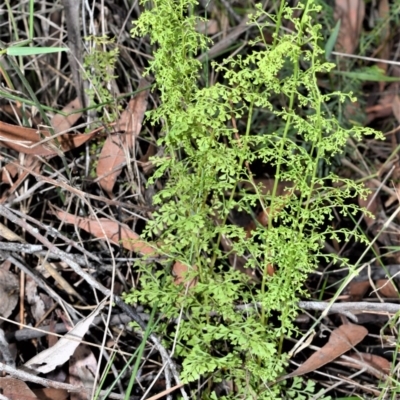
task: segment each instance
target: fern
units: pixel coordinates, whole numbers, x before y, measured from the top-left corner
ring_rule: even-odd
[[[302,18],[293,17],[293,10],[283,1],[277,15],[266,15],[265,23],[258,22],[265,13],[259,5],[249,22],[261,31],[275,25],[274,44],[267,44],[262,36],[251,43],[253,50],[247,55],[240,55],[213,66],[224,78],[210,87],[201,87],[202,66],[196,59],[197,53],[207,50],[208,39],[194,30],[198,20],[190,12],[197,1],[154,0],[141,2],[153,6],[144,12],[131,31],[133,36],[149,34],[156,51],[146,73],[155,75],[161,105],[147,115],[150,122],[163,126],[159,145],[165,147],[164,157],[154,159],[157,169],[149,183],[168,175],[167,185],[152,200],[159,207],[143,233],[147,240],[156,240],[162,254],[168,255],[169,262],[176,259],[191,268],[190,278],[197,277],[197,284],[186,291],[174,284],[168,265],[138,263],[142,273],[140,289],[126,296],[126,301],[152,305],[158,302],[159,311],[170,320],[177,318],[182,310],[185,317],[178,328],[176,354],[183,357],[182,380],[192,382],[212,375],[214,383],[225,379],[235,381],[235,391],[229,398],[281,399],[281,386],[264,386],[284,373],[288,358],[282,351],[282,338],[297,333],[294,324],[299,298],[308,295],[303,282],[328,256],[322,252],[325,240],[350,235],[346,230],[336,231],[328,226],[335,208],[346,216],[359,210],[347,199],[367,195],[363,187],[335,175],[319,176],[319,166],[342,152],[349,138],[361,139],[364,135],[377,133],[365,128],[344,129],[326,110],[328,104],[335,96],[342,102],[352,98],[351,94],[336,93],[322,94],[317,85],[317,74],[328,73],[335,65],[325,61],[323,49],[319,48],[321,27],[312,20],[319,7],[311,0],[297,6]],[[249,239],[242,228],[226,223],[232,210],[249,211],[258,205],[268,214],[268,226],[257,225]],[[226,255],[219,247],[222,238],[230,240],[236,254],[249,256],[246,267],[261,271],[261,284],[252,284],[247,276],[231,268]],[[264,163],[275,169],[275,181],[272,193],[265,194],[256,184],[248,166],[256,161]],[[272,131],[258,132],[251,127],[254,111],[262,111],[275,125]],[[278,35],[283,19],[293,21],[295,33]],[[280,182],[287,182],[287,188],[282,195],[277,193]],[[240,184],[246,183],[253,188],[252,192],[240,190]],[[164,335],[165,344],[172,344],[175,335]],[[238,304],[260,304],[239,311]],[[160,334],[167,332],[168,322],[160,326]],[[244,123],[235,130],[232,120]],[[211,388],[204,398],[214,397]],[[272,265],[275,273],[267,273]]]

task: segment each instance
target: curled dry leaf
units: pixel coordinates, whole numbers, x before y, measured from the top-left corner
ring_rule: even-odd
[[[44,145],[38,143],[45,137],[51,136],[49,131],[45,130],[41,130],[39,135],[39,130],[8,124],[0,121],[0,146],[7,147],[25,154],[32,154],[45,157],[57,155],[55,151]]]
[[[365,5],[364,0],[335,0],[335,10],[334,14],[335,20],[341,20],[340,30],[338,36],[337,42],[335,47],[337,51],[346,53],[353,54],[358,45],[363,21],[365,14]]]
[[[285,376],[285,379],[292,377],[299,376],[314,371],[327,364],[333,361],[351,349],[360,342],[361,342],[368,333],[367,329],[363,326],[347,323],[332,331],[328,343],[317,351],[298,368],[290,374]]]
[[[134,154],[135,139],[139,134],[141,129],[142,123],[147,107],[147,102],[148,90],[143,90],[133,99],[131,99],[126,110],[122,114],[116,125],[116,130],[124,132],[108,136],[104,144],[98,161],[96,173],[100,179],[99,184],[108,195],[112,198],[112,191],[117,178],[120,174],[125,163],[130,161],[126,159],[127,155]],[[142,78],[139,84],[139,91],[145,87],[148,86],[148,82]]]

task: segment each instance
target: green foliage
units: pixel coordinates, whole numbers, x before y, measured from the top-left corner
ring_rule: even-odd
[[[286,390],[285,393],[287,399],[306,400],[310,399],[315,392],[316,388],[315,387],[315,382],[308,380],[304,388],[304,383],[302,379],[298,377],[294,377],[291,387]],[[333,399],[329,396],[325,397],[317,397],[323,400],[329,400]]]
[[[235,392],[225,398],[282,399],[282,386],[268,384],[284,373],[288,358],[281,350],[283,337],[296,334],[294,323],[299,298],[308,295],[303,283],[322,261],[334,259],[322,252],[324,240],[347,238],[350,233],[345,230],[334,230],[331,226],[334,208],[345,216],[357,212],[358,208],[349,199],[367,194],[364,188],[331,173],[327,176],[319,176],[319,165],[330,165],[331,158],[342,152],[349,138],[361,139],[365,134],[376,134],[371,130],[358,127],[347,130],[327,110],[326,105],[335,98],[342,103],[352,96],[338,92],[322,95],[317,84],[317,75],[332,71],[334,64],[326,62],[323,49],[319,47],[321,27],[312,21],[319,8],[312,0],[297,5],[301,18],[292,17],[294,10],[282,2],[277,15],[270,15],[263,21],[272,21],[276,27],[272,46],[260,38],[252,43],[253,51],[213,65],[223,79],[210,87],[200,87],[201,66],[195,56],[207,48],[208,40],[194,29],[198,20],[190,12],[196,1],[144,0],[153,7],[144,12],[136,23],[131,35],[149,35],[156,49],[147,73],[154,74],[161,99],[161,105],[147,115],[152,124],[162,123],[162,135],[158,144],[165,147],[165,156],[153,160],[158,167],[149,183],[168,175],[165,187],[152,199],[158,210],[146,227],[144,236],[157,242],[161,253],[168,258],[168,264],[138,263],[142,275],[139,289],[126,296],[126,301],[158,306],[165,319],[158,329],[168,347],[176,340],[175,354],[183,358],[182,380],[189,383],[212,375],[213,382],[228,380],[235,382]],[[228,223],[228,216],[234,210],[250,212],[258,204],[269,216],[267,227],[258,225],[249,239],[242,228]],[[261,284],[251,283],[246,275],[234,270],[219,245],[222,238],[232,241],[233,251],[248,258],[246,267],[259,270],[261,277]],[[257,161],[276,169],[273,191],[265,195],[256,184],[248,166]],[[169,266],[176,259],[189,267],[188,279],[197,278],[197,284],[190,288],[174,284]],[[274,123],[275,130],[266,134],[252,129],[253,113],[261,108]],[[261,30],[270,29],[271,24],[257,22],[264,13],[260,5],[249,22]],[[295,33],[278,36],[283,19],[293,21]],[[168,322],[178,319],[182,312],[183,317],[175,332]],[[247,183],[253,187],[253,192],[242,191],[238,183]],[[278,195],[279,182],[287,182],[286,192]],[[211,389],[204,392],[204,398],[216,398]],[[272,277],[267,272],[271,264],[276,270]],[[236,130],[233,120],[241,123]]]
[[[90,48],[90,52],[84,57],[84,65],[85,69],[84,78],[90,80],[90,87],[86,91],[90,102],[88,107],[93,107],[98,105],[98,110],[103,112],[101,114],[105,122],[111,122],[117,119],[117,113],[118,107],[114,105],[114,95],[110,89],[111,82],[117,77],[114,72],[119,53],[119,49],[115,47],[105,51],[106,47],[112,46],[115,40],[110,39],[106,36],[101,37],[91,36],[86,38],[86,40],[93,42],[93,47]],[[112,104],[110,106],[104,106],[104,103]]]

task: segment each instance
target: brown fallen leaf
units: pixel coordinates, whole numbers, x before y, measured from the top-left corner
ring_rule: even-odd
[[[61,114],[55,114],[51,121],[52,126],[56,133],[64,132],[71,128],[79,119],[82,115],[82,112],[75,112],[81,108],[80,99],[76,98],[62,108],[62,112],[69,115],[65,116]]]
[[[113,196],[112,192],[114,185],[126,162],[126,158],[127,154],[134,154],[135,139],[139,135],[147,105],[148,90],[142,90],[135,98],[131,99],[126,110],[122,112],[121,116],[116,125],[116,129],[124,132],[121,134],[109,135],[104,144],[98,161],[96,173],[100,179],[99,184],[108,195],[109,197]],[[149,85],[143,78],[139,84],[139,90]]]
[[[58,155],[60,150],[65,152],[80,146],[89,140],[98,133],[97,130],[86,134],[66,134],[54,135],[56,136],[61,148],[59,151],[55,139],[45,140],[52,137],[51,133],[46,129],[33,129],[10,124],[0,121],[0,146],[7,147],[22,153],[46,157],[52,157]],[[80,117],[81,113],[70,114],[80,107],[78,99],[76,99],[64,107],[63,112],[70,115],[64,116],[58,114],[53,117],[52,122],[53,127],[56,133],[60,133],[69,129]]]
[[[378,279],[375,284],[376,288],[379,292],[380,297],[391,298],[399,298],[399,293],[397,289],[394,284],[390,280],[386,279]]]
[[[108,238],[109,241],[114,244],[123,246],[125,249],[139,253],[143,255],[147,255],[156,256],[156,251],[152,246],[141,239],[139,235],[132,231],[127,225],[104,218],[100,218],[96,220],[87,218],[76,217],[76,216],[65,212],[61,210],[57,210],[52,212],[58,218],[66,223],[73,224],[90,233],[98,238]]]
[[[14,378],[6,377],[2,377],[0,380],[0,386],[1,394],[6,398],[10,400],[38,400],[37,396],[30,390],[26,383],[20,380]]]
[[[188,287],[189,289],[197,284],[198,278],[194,278],[189,280],[188,281],[187,274],[194,270],[194,271],[198,270],[196,266],[190,267],[190,266],[179,261],[178,261],[176,262],[175,262],[172,269],[172,273],[175,279],[174,278],[174,283],[177,285],[181,284],[185,284],[185,287]]]
[[[141,239],[139,235],[134,232],[125,224],[103,218],[97,220],[86,218],[77,217],[61,210],[56,210],[51,212],[58,217],[61,221],[71,224],[73,224],[90,233],[98,238],[107,238],[113,244],[122,246],[126,249],[140,254],[154,257],[158,256],[157,250],[148,243]],[[188,271],[188,266],[176,260],[172,269],[176,278],[175,283],[182,283],[185,279],[186,272]],[[192,288],[197,282],[194,278],[189,284]]]
[[[0,146],[10,147],[22,153],[26,154],[24,161],[15,161],[8,164],[0,171],[0,181],[8,183],[11,187],[3,198],[8,198],[22,183],[31,171],[39,172],[42,163],[36,158],[37,155],[44,156],[49,158],[58,154],[60,154],[60,150],[52,143],[48,142],[44,142],[39,145],[41,139],[36,130],[6,124],[0,132]],[[70,115],[64,116],[58,113],[53,117],[51,122],[54,129],[55,133],[61,133],[66,131],[73,126],[83,113],[80,112],[71,114],[80,107],[80,103],[77,98],[65,106],[62,111]],[[62,145],[62,149],[66,151],[70,148],[78,147],[80,139],[77,135],[65,135],[58,139]],[[19,171],[19,176],[16,182],[12,180]],[[85,141],[90,139],[90,136],[82,136]],[[43,136],[50,136],[49,131]],[[22,142],[20,135],[24,136]]]
[[[13,183],[13,178],[17,175],[18,171],[18,166],[17,162],[13,162],[15,163],[10,163],[6,165],[0,169],[0,182],[2,182],[10,185],[10,187]]]
[[[8,182],[11,186],[3,195],[0,200],[0,204],[7,199],[9,199],[10,195],[16,191],[30,173],[34,172],[39,173],[41,167],[41,163],[38,158],[30,154],[26,154],[21,161],[13,161],[6,165],[13,171],[15,166],[17,173],[19,173],[18,179],[14,182],[10,179],[11,177],[9,175],[9,182]]]
[[[314,371],[336,359],[351,349],[356,345],[361,342],[368,333],[368,331],[365,327],[351,323],[347,323],[334,330],[331,334],[327,344],[321,348],[305,361],[301,366],[291,373],[285,376],[284,379],[300,376],[310,372]]]
[[[370,287],[370,283],[369,280],[363,280],[359,281],[353,280],[353,281],[349,283],[348,287],[346,289],[346,294],[350,295],[350,300],[353,301],[361,301],[364,297]]]
[[[353,54],[358,45],[363,21],[365,14],[365,5],[364,0],[335,0],[335,7],[334,16],[335,20],[341,20],[340,28],[336,45],[335,47],[337,51],[349,54]]]
[[[391,363],[386,359],[380,356],[368,353],[359,352],[357,353],[353,353],[347,356],[359,361],[362,361],[364,365],[366,364],[368,370],[371,374],[376,376],[378,379],[382,379],[384,376],[389,374],[391,369]],[[340,361],[340,364],[348,366],[352,368],[361,369],[361,365],[358,363],[353,363],[346,361]],[[368,369],[368,366],[373,367]]]
[[[38,399],[43,400],[49,400],[47,399],[56,400],[67,400],[69,397],[69,393],[68,391],[64,389],[52,388],[39,388],[37,389],[32,389],[32,390],[38,398]]]
[[[91,397],[91,392],[95,383],[95,379],[97,367],[97,361],[90,347],[84,344],[80,344],[76,349],[69,361],[69,383],[87,390],[83,390],[79,392],[71,393],[70,400],[89,400]]]
[[[203,34],[208,35],[213,35],[221,31],[217,20],[213,19],[210,19],[210,20],[198,22],[196,25],[196,31]]]
[[[40,131],[41,135],[39,135],[38,130],[9,124],[0,121],[0,146],[7,147],[25,154],[31,154],[45,157],[48,156],[53,156],[57,154],[55,151],[38,143],[45,137],[51,136],[49,131],[45,130]]]

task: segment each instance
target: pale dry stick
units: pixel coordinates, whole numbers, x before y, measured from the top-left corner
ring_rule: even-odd
[[[176,322],[177,326],[175,335],[172,349],[169,355],[171,357],[173,356],[175,349],[177,340],[178,332],[182,318],[183,309],[182,305],[178,319]],[[143,395],[141,399],[142,400],[144,400],[147,395],[156,382],[159,377],[166,368],[166,364],[164,363],[162,367],[159,371],[156,376],[148,387],[146,391]],[[176,389],[182,387],[183,385],[184,384],[179,384],[173,388],[171,386],[167,387],[167,389],[163,391],[163,395],[158,395],[151,397],[156,399],[158,398],[168,394],[168,398],[170,393]],[[185,296],[186,296],[190,285],[188,284],[186,287]]]
[[[400,312],[400,304],[390,303],[381,303],[359,302],[343,302],[330,305],[330,302],[308,301],[301,301],[297,304],[300,309],[307,310],[321,311],[325,312],[328,308],[328,314],[332,314],[336,313],[344,315],[353,321],[358,322],[357,316],[353,313],[386,313],[395,314]],[[261,303],[257,303],[255,304],[248,304],[237,306],[234,309],[240,310],[244,310],[256,307],[261,307]]]
[[[43,250],[43,246],[39,245],[35,245],[19,243],[11,242],[13,243],[4,242],[0,242],[0,250],[11,252],[22,252],[28,254],[34,254],[39,252]],[[1,230],[0,228],[0,232],[1,234]]]
[[[226,8],[230,15],[234,18],[236,22],[240,23],[241,22],[241,18],[233,9],[229,1],[225,0],[221,0],[221,2],[225,8]]]
[[[396,61],[382,59],[378,58],[361,56],[353,54],[344,53],[332,51],[332,53],[331,54],[343,57],[359,59],[376,63],[378,62],[380,63],[384,63],[390,65],[400,66],[400,62]]]
[[[395,314],[400,312],[400,304],[390,303],[381,303],[359,302],[345,302],[333,304],[331,306],[329,302],[305,301],[300,301],[298,304],[299,307],[305,310],[314,310],[325,311],[327,308],[329,313],[357,312],[358,313],[386,313]]]
[[[70,49],[68,53],[68,57],[74,83],[75,89],[82,105],[86,106],[85,96],[82,90],[82,78],[79,67],[83,60],[82,43],[80,24],[80,2],[73,0],[63,0],[62,3],[63,3],[68,36],[68,45]]]
[[[125,18],[120,30],[119,29],[119,34],[116,41],[117,45],[121,45],[120,44],[123,40],[123,34],[125,31],[126,24],[128,23],[128,19],[129,21],[134,8],[137,7],[138,1],[139,0],[134,0],[130,8],[127,13],[126,18]]]
[[[1,362],[0,363],[0,371],[3,371],[12,376],[23,381],[33,382],[41,385],[45,387],[50,387],[60,389],[64,389],[73,392],[77,392],[82,391],[83,387],[78,387],[70,384],[54,381],[39,377],[33,374],[24,371],[20,369],[16,369],[9,366]]]
[[[176,331],[173,344],[171,351],[169,355],[172,358],[174,354],[177,341],[178,337],[179,328],[182,320],[183,310],[183,305],[182,305],[178,319],[176,323],[177,324]],[[143,395],[141,399],[142,400],[144,400],[147,393],[149,392],[151,388],[155,383],[158,378],[165,369],[166,367],[165,362],[164,364],[151,384]],[[168,394],[168,398],[170,398],[170,393],[176,389],[176,388],[180,388],[184,385],[178,383],[174,390],[171,386],[172,385],[167,386],[166,390],[163,391],[164,395]],[[190,285],[188,284],[187,283],[185,292],[185,296],[188,296],[187,295]],[[151,397],[157,399],[162,396],[158,395]]]
[[[55,282],[59,284],[64,290],[68,294],[78,299],[85,304],[85,301],[68,281],[63,277],[59,273],[48,261],[47,263],[48,253],[43,257],[36,254],[39,260],[40,265],[54,278]],[[24,290],[25,286],[24,272],[21,270],[20,289],[20,298],[22,299],[19,303],[24,303],[23,299],[25,294]],[[26,245],[25,239],[13,233],[14,238],[20,242]],[[27,213],[21,212],[20,210],[19,214],[22,214],[22,218],[26,220]],[[2,225],[0,223],[0,232],[2,231],[1,227]],[[24,311],[22,307],[20,311],[21,313]],[[2,247],[0,242],[0,249]]]
[[[82,268],[66,253],[54,245],[47,239],[37,232],[32,226],[16,216],[6,207],[0,204],[0,214],[11,222],[19,226],[24,229],[55,254],[63,261],[67,263],[70,267],[90,285],[101,292],[106,296],[111,296],[111,291],[98,282],[89,274],[82,270]],[[181,384],[175,364],[170,357],[168,353],[156,336],[152,333],[149,337],[156,346],[163,360],[168,366],[165,371],[166,380],[169,376],[169,372],[171,371],[177,384]],[[137,322],[142,329],[146,331],[146,324],[141,318],[139,314],[130,307],[118,296],[114,296],[114,300],[116,304],[136,322]],[[181,393],[185,400],[189,399],[184,389],[181,387]]]

